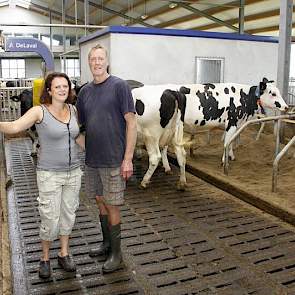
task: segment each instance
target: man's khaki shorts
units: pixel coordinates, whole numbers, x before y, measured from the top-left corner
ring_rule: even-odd
[[[97,196],[101,196],[106,204],[115,206],[124,204],[124,191],[126,187],[126,182],[123,178],[120,173],[120,167],[114,168],[93,168],[86,165],[85,168],[85,187],[86,193],[90,198],[94,198]]]

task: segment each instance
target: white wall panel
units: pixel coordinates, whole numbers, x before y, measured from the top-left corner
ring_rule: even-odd
[[[277,61],[277,52],[278,44],[274,43],[253,42],[236,40],[227,40],[203,38],[164,36],[134,35],[112,34],[112,46],[111,51],[112,65],[112,73],[126,79],[134,79],[147,84],[178,83],[195,83],[195,56],[208,57],[222,57],[225,59],[224,76],[224,81],[229,82],[244,83],[248,84],[255,83],[264,76],[274,79],[276,77]]]

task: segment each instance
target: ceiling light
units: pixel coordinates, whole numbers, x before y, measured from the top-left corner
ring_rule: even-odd
[[[174,8],[177,6],[177,3],[170,3],[169,6],[169,8],[173,9]]]
[[[148,15],[146,14],[144,14],[139,17],[144,20],[148,18]]]

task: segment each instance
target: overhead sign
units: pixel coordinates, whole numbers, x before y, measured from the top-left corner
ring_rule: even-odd
[[[24,38],[12,37],[8,37],[7,39],[6,37],[5,47],[5,51],[10,52],[34,52],[38,54],[44,59],[47,72],[48,71],[54,71],[54,58],[52,53],[49,49],[46,44],[39,40],[34,38]]]

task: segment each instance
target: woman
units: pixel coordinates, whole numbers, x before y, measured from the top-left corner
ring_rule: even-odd
[[[20,118],[12,122],[0,122],[0,132],[11,134],[20,132],[30,127],[35,124],[39,138],[40,144],[37,167],[37,182],[39,193],[38,201],[41,221],[40,230],[40,235],[42,246],[42,255],[39,268],[39,276],[42,278],[49,278],[51,274],[49,251],[51,242],[59,236],[61,246],[58,256],[58,264],[66,271],[72,272],[76,270],[75,264],[71,256],[69,256],[69,236],[72,230],[75,220],[75,213],[79,205],[79,192],[81,184],[81,176],[80,161],[78,155],[79,148],[76,142],[80,140],[79,132],[75,106],[69,104],[73,98],[71,91],[71,83],[67,75],[63,73],[52,73],[47,76],[44,85],[43,92],[40,99],[41,105],[32,108]]]

